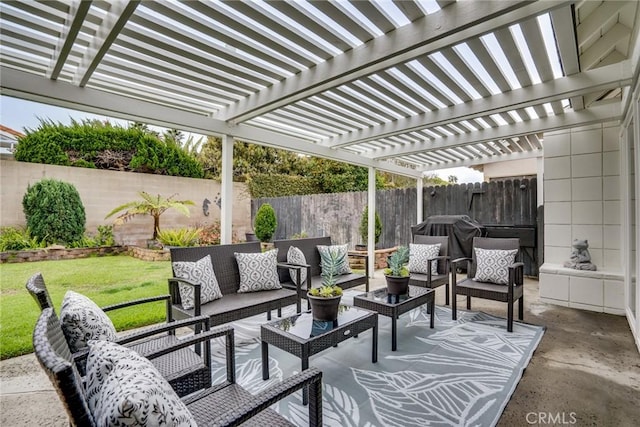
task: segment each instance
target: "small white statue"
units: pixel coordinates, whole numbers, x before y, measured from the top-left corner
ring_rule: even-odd
[[[591,262],[591,258],[590,254],[588,250],[588,241],[585,239],[575,239],[572,244],[573,249],[571,255],[570,260],[564,263],[564,267],[569,268],[580,270],[585,270],[596,271],[597,269],[596,265]]]

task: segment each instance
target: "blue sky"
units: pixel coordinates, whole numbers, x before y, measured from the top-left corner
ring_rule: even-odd
[[[73,118],[77,121],[85,119],[90,119],[107,120],[111,122],[126,125],[127,121],[106,116],[93,114],[49,105],[5,96],[0,96],[0,124],[8,127],[17,131],[24,132],[25,129],[33,129],[37,128],[40,122],[39,118],[48,119],[65,124],[69,124]],[[439,170],[435,172],[438,176],[446,180],[451,175],[458,176],[458,183],[479,182],[483,181],[483,174],[470,168],[454,168]],[[160,130],[161,128],[151,126],[153,129]],[[193,135],[197,140],[201,135]]]

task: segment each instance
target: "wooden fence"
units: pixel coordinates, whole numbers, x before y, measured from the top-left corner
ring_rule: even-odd
[[[427,187],[423,188],[423,218],[435,215],[466,215],[483,225],[495,228],[519,228],[532,229],[535,237],[537,220],[537,183],[534,179],[508,180],[482,183]],[[303,232],[310,237],[330,235],[335,243],[349,243],[352,249],[355,244],[363,243],[358,230],[363,210],[367,202],[367,192],[342,193],[253,199],[251,203],[252,220],[260,204],[269,203],[274,207],[279,224],[273,239],[284,239]],[[380,190],[376,192],[376,208],[382,223],[382,233],[377,247],[390,247],[411,242],[410,226],[417,224],[416,188],[390,190]],[[537,275],[536,237],[529,255],[525,255],[528,275]]]

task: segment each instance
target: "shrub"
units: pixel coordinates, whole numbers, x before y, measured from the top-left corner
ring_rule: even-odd
[[[217,221],[212,224],[203,226],[201,227],[200,240],[200,245],[216,245],[220,244],[221,232],[220,227],[220,223],[221,222]]]
[[[36,249],[46,247],[46,242],[39,242],[37,238],[33,237],[28,228],[14,227],[2,227],[0,230],[0,251],[13,251],[31,249]]]
[[[70,125],[42,120],[37,130],[28,130],[24,137],[20,139],[14,154],[16,160],[28,162],[103,169],[128,171],[200,178],[204,177],[204,172],[197,160],[175,144],[167,144],[154,135],[134,126],[127,128],[98,121],[87,120],[80,122],[73,121]]]
[[[113,232],[113,227],[106,225],[102,225],[97,227],[97,233],[95,236],[90,234],[86,234],[79,240],[72,243],[68,245],[73,248],[87,248],[105,246],[113,246],[115,243]]]
[[[254,222],[254,230],[257,238],[262,242],[266,242],[270,241],[277,227],[277,221],[275,211],[271,205],[267,203],[261,205],[256,214]]]
[[[191,246],[195,246],[198,244],[201,231],[199,228],[180,228],[178,229],[167,229],[158,232],[157,239],[165,246],[187,247]]]
[[[51,179],[46,179],[28,187],[23,199],[23,208],[28,228],[33,236],[39,241],[45,241],[49,243],[56,243],[67,244],[82,239],[86,221],[85,210],[76,188],[71,184]]]
[[[367,244],[368,238],[368,206],[365,206],[361,219],[360,225],[359,227],[359,231],[363,240],[363,244]],[[382,231],[382,226],[380,218],[377,212],[375,212],[375,243],[377,244]]]

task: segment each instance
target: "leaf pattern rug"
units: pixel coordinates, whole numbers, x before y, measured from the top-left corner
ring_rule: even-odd
[[[430,329],[426,305],[401,316],[398,322],[398,351],[391,352],[391,319],[379,315],[378,363],[371,363],[371,330],[311,357],[310,364],[323,371],[323,416],[325,426],[357,427],[392,426],[491,426],[496,424],[540,341],[544,332],[544,327],[515,322],[513,333],[506,332],[506,320],[480,312],[458,311],[458,321],[452,321],[450,308],[436,306],[434,329]],[[263,315],[235,322],[237,381],[254,394],[300,370],[300,359],[272,346],[269,347],[270,380],[262,381],[259,330],[267,317]],[[308,408],[302,405],[301,393],[297,392],[274,406],[275,410],[297,425],[308,426]],[[225,377],[223,345],[214,345],[214,382]],[[348,304],[358,292],[346,291],[342,301]],[[293,305],[286,310],[286,314],[295,314]]]

